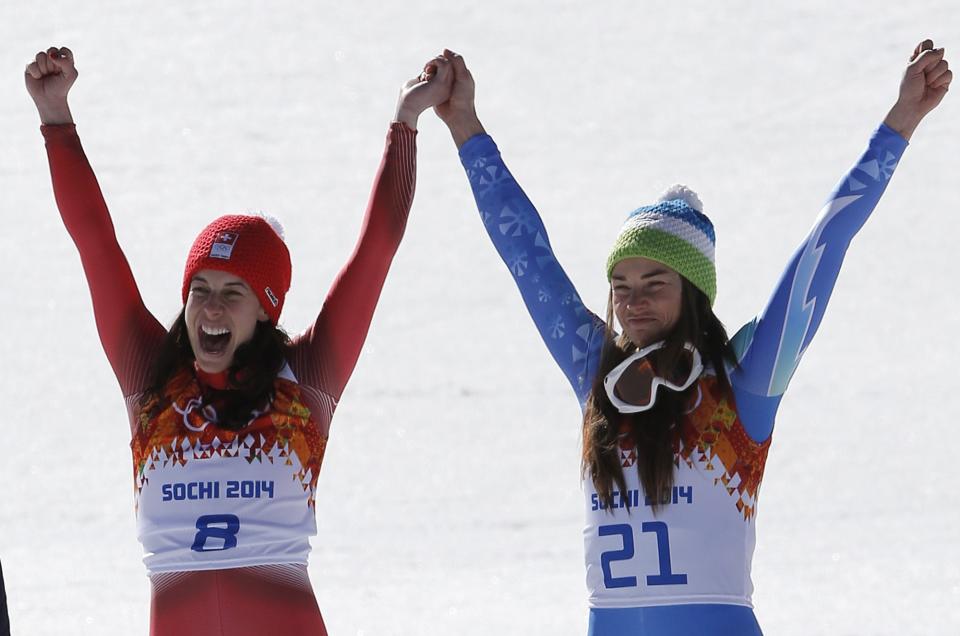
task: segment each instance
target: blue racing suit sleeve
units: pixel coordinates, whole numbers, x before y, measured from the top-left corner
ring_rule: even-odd
[[[543,223],[537,211],[504,164],[496,145],[490,136],[483,134],[472,137],[460,148],[460,158],[465,169],[484,225],[496,249],[512,275],[530,315],[549,351],[574,389],[582,408],[586,402],[598,364],[604,336],[604,322],[585,308],[576,290],[555,257]]]
[[[751,437],[758,442],[765,441],[772,433],[776,411],[789,382],[821,322],[848,246],[855,235],[864,224],[881,197],[908,143],[899,134],[882,124],[873,135],[865,152],[841,181],[823,208],[812,230],[791,259],[766,307],[759,316],[740,330],[731,340],[739,365],[729,372],[740,418]]]

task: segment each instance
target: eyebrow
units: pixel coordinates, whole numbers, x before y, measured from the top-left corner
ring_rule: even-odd
[[[641,279],[645,279],[660,275],[667,274],[670,272],[664,268],[660,268],[641,275]],[[622,281],[626,281],[628,277],[621,275],[613,275],[610,280]]]
[[[243,281],[234,281],[225,283],[224,287],[237,286],[243,289],[249,289],[248,285]],[[198,275],[194,276],[191,282],[200,282],[209,285],[210,283],[203,277]]]

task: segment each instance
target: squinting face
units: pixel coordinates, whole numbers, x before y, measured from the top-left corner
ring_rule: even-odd
[[[215,270],[201,270],[191,280],[185,310],[185,321],[190,343],[198,365],[204,372],[215,373],[228,369],[232,362],[237,347],[251,339],[258,321],[266,321],[268,317],[253,292],[244,280],[232,274]]]
[[[641,257],[631,257],[618,262],[612,272],[611,284],[614,313],[624,332],[636,346],[642,347],[664,339],[677,323],[682,309],[682,278],[676,271],[656,261]]]

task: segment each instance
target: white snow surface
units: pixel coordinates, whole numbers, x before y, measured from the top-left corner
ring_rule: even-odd
[[[81,74],[71,96],[72,110],[146,304],[166,323],[177,313],[183,262],[195,233],[218,214],[261,209],[284,219],[295,275],[282,323],[296,333],[310,322],[354,243],[400,85],[445,45],[464,54],[477,80],[477,112],[546,222],[554,249],[589,306],[603,312],[606,253],[626,214],[679,180],[702,194],[718,232],[719,313],[732,333],[759,311],[826,198],[893,103],[906,57],[923,36],[960,52],[960,5],[954,0],[762,3],[743,0],[671,2],[338,2],[6,2],[0,8],[0,127],[0,215],[2,403],[6,404],[0,464],[0,548],[14,634],[136,634],[148,631],[149,588],[135,535],[128,428],[120,392],[100,347],[80,261],[55,209],[38,121],[19,74],[35,52],[53,44],[72,46]],[[574,395],[542,345],[508,274],[485,235],[453,144],[440,121],[427,111],[420,120],[417,192],[406,236],[392,268],[362,357],[337,411],[320,481],[310,574],[331,635],[584,634],[587,616],[582,563],[579,412]],[[952,364],[958,348],[956,177],[960,100],[951,94],[918,130],[882,202],[852,245],[823,324],[783,400],[761,491],[754,571],[756,613],[767,635],[960,634],[960,495],[953,463],[960,399]]]

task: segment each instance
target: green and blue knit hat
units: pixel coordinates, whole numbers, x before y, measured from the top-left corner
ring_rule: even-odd
[[[713,224],[702,212],[702,204],[695,192],[682,185],[673,185],[655,204],[641,207],[631,212],[621,229],[607,260],[607,279],[611,279],[614,266],[623,259],[634,257],[643,257],[660,262],[674,270],[707,295],[712,306],[716,296],[715,235]]]

